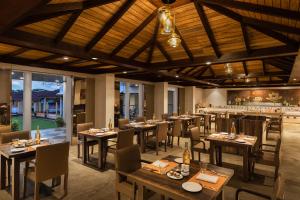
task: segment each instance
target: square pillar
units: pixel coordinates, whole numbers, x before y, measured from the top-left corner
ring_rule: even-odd
[[[63,118],[65,122],[66,134],[66,139],[67,141],[71,141],[73,129],[73,102],[72,104],[73,96],[73,78],[69,76],[64,76],[64,83],[63,88],[64,86],[63,99]]]
[[[196,96],[196,87],[194,86],[188,86],[190,87],[185,87],[185,112],[188,112],[195,113]]]
[[[166,82],[158,82],[160,83],[155,83],[154,96],[154,112],[155,116],[157,119],[161,119],[163,113],[168,113],[168,83]]]
[[[24,72],[24,78],[23,103],[24,103],[23,110],[23,130],[28,131],[32,130],[31,129],[31,128],[36,129],[36,127],[31,127],[32,117],[32,111],[31,107],[32,103],[32,73],[30,72]]]
[[[139,116],[144,116],[144,86],[143,84],[139,84],[138,97],[138,102],[139,100],[138,106],[139,104],[139,110],[138,108],[139,112]]]
[[[111,119],[114,128],[114,112],[115,84],[115,78],[114,74],[104,74],[102,75],[97,75],[95,78],[95,127],[97,128],[101,128],[108,127],[109,120]]]
[[[129,84],[128,82],[124,83],[126,84],[125,87],[124,106],[124,114],[126,119],[129,119],[129,112],[130,106],[129,108],[130,101],[130,97]]]

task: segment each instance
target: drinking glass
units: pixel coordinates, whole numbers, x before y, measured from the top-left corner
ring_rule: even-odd
[[[16,139],[12,139],[12,145],[14,146],[18,146],[19,144],[19,139],[17,137]]]
[[[201,173],[205,173],[207,169],[207,163],[205,162],[200,162],[200,171]]]

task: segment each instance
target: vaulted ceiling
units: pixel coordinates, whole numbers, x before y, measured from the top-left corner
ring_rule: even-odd
[[[289,80],[295,58],[299,49],[300,35],[300,0],[178,0],[171,6],[176,15],[176,32],[181,36],[182,42],[180,46],[176,48],[169,47],[166,41],[168,37],[158,34],[157,10],[162,4],[160,0],[36,0],[21,1],[17,0],[2,0],[0,4],[0,62],[4,62],[55,69],[95,74],[106,73],[116,73],[118,77],[151,81],[167,81],[172,84],[187,85],[195,85],[201,87],[236,87],[294,85],[299,82]],[[229,75],[225,73],[224,66],[227,62],[232,64],[233,73]]]

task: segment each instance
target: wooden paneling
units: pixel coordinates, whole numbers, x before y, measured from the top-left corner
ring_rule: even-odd
[[[53,0],[48,3],[50,4],[65,3],[80,2],[86,1],[84,0]]]
[[[249,73],[263,73],[262,65],[262,61],[258,61],[254,60],[256,61],[248,61],[246,62],[247,68]]]
[[[248,33],[250,44],[251,49],[255,49],[271,47],[283,45],[283,43],[279,42],[279,41],[272,38],[251,28],[247,28],[248,32]]]
[[[63,57],[62,57],[55,59],[47,61],[50,63],[61,64],[68,62],[74,61],[77,59],[75,58],[71,58],[70,56],[68,60],[63,59]]]
[[[34,50],[28,50],[30,51],[26,51],[23,53],[16,56],[18,57],[30,59],[38,59],[48,56],[52,55],[50,54],[52,53],[45,52]]]
[[[7,54],[12,52],[20,48],[15,46],[14,46],[1,43],[0,44],[0,55]]]

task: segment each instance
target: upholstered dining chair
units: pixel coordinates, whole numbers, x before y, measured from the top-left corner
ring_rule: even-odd
[[[194,157],[194,153],[196,152],[198,153],[199,161],[200,163],[200,153],[203,152],[207,152],[206,147],[207,146],[206,143],[199,137],[201,136],[199,127],[194,127],[190,129],[190,134],[191,146],[191,150],[192,160],[195,161]]]
[[[168,113],[164,113],[163,115],[162,113],[162,120],[166,121],[167,119],[168,121],[169,115]]]
[[[260,145],[259,150],[253,153],[251,157],[252,163],[252,170],[251,168],[252,173],[254,173],[255,165],[255,163],[257,163],[270,166],[274,166],[275,168],[274,178],[275,180],[278,176],[278,173],[280,165],[280,159],[281,143],[281,139],[278,139],[276,143],[276,145],[264,144]]]
[[[128,130],[123,130],[118,132],[117,138],[117,142],[111,145],[107,146],[105,154],[105,162],[103,163],[106,163],[107,153],[113,153],[113,155],[116,151],[117,150],[128,147],[133,145],[134,129],[126,129]]]
[[[125,126],[129,124],[129,119],[118,119],[118,125],[120,130],[123,130],[128,128],[129,127]]]
[[[116,150],[115,157],[116,180],[116,187],[117,199],[120,200],[121,198],[121,194],[125,195],[126,196],[131,199],[135,199],[136,191],[137,188],[135,183],[127,179],[127,174],[131,173],[141,168],[141,157],[139,147],[138,145],[134,145]]]
[[[80,132],[89,130],[89,129],[94,127],[93,123],[91,122],[87,122],[89,123],[85,123],[77,124],[77,133]],[[93,155],[94,147],[94,146],[98,144],[99,143],[95,140],[88,139],[87,143],[88,147],[88,160],[89,158],[89,150],[91,146],[92,148],[91,147],[91,152]],[[80,148],[81,150],[81,144],[83,147],[83,139],[82,137],[78,135],[77,151],[77,155],[79,159],[81,155]]]
[[[253,198],[254,200],[254,196],[264,198],[262,199],[277,200],[284,200],[285,198],[284,191],[284,187],[285,181],[281,175],[279,175],[276,180],[274,185],[272,193],[270,196],[265,194],[260,193],[257,191],[255,191],[247,189],[243,189],[241,188],[236,191],[235,200],[243,200],[241,197],[241,193],[246,193],[250,194]],[[249,199],[248,197],[247,199]]]
[[[156,155],[158,155],[158,151],[159,145],[160,144],[163,142],[164,142],[164,148],[166,153],[167,149],[167,144],[168,134],[167,136],[168,132],[168,123],[164,122],[160,123],[157,126],[156,132],[153,138],[155,139],[155,143]]]
[[[2,133],[6,133],[11,132],[11,127],[9,126],[0,126],[0,135]]]
[[[24,171],[24,184],[23,197],[26,198],[27,183],[27,179],[31,180],[35,183],[34,190],[34,200],[40,200],[39,193],[39,189],[41,183],[47,180],[56,178],[64,175],[64,196],[66,196],[68,192],[68,175],[69,167],[68,169],[69,149],[69,142],[65,142],[63,143],[53,144],[42,146],[36,148],[35,164],[34,167],[29,167],[27,162]]]
[[[173,121],[175,122],[174,123],[172,128],[171,131],[168,132],[169,141],[171,145],[172,148],[173,146],[174,137],[177,137],[177,144],[179,147],[181,133],[182,129],[182,120],[178,119]]]
[[[139,116],[137,117],[136,117],[135,121],[138,122],[146,122],[146,118],[143,116]]]

